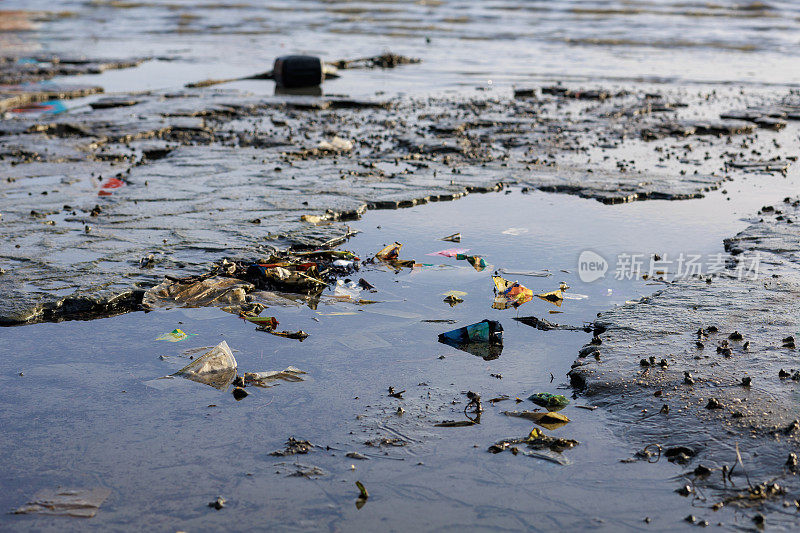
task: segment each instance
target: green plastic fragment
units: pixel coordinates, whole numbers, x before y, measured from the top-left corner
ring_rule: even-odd
[[[555,409],[566,407],[571,401],[563,395],[556,395],[549,393],[542,392],[531,395],[528,399],[538,405],[550,409],[557,408]]]

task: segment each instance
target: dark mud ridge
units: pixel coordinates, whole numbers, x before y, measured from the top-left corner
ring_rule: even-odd
[[[36,84],[39,82],[59,76],[70,76],[92,74],[97,74],[107,70],[132,68],[144,62],[144,58],[130,60],[112,59],[98,60],[50,55],[22,58],[9,56],[0,58],[0,112],[37,102],[58,99],[77,98],[104,91],[101,87],[89,86],[62,86],[51,84]]]
[[[253,258],[269,254],[274,248],[332,246],[350,234],[344,221],[359,217],[367,209],[408,207],[426,202],[456,199],[469,192],[497,190],[505,184],[577,195],[609,203],[651,199],[694,199],[745,173],[784,172],[797,151],[800,98],[794,94],[688,93],[682,90],[653,94],[633,90],[570,89],[560,86],[519,90],[514,98],[492,96],[381,100],[338,97],[280,96],[262,98],[218,88],[88,98],[85,106],[58,115],[7,112],[0,126],[0,204],[1,325],[128,311],[139,293],[169,275],[199,274],[224,257]],[[11,81],[14,70],[0,74]],[[114,61],[103,68],[126,66]]]
[[[800,217],[799,201],[787,198],[781,205],[763,207],[758,217],[747,229],[724,243],[729,253],[723,271],[710,277],[674,281],[652,296],[601,314],[595,324],[601,343],[585,345],[569,374],[574,387],[597,405],[608,407],[620,431],[642,447],[660,444],[662,458],[686,463],[688,481],[713,490],[689,494],[707,508],[719,502],[784,510],[785,501],[796,511],[796,500],[800,495],[796,459],[800,426],[797,400],[800,389],[800,315],[798,311],[800,234],[796,223]],[[640,458],[654,460],[659,447],[649,446]],[[722,472],[738,463],[737,452],[742,460],[733,470],[732,479],[725,480]],[[757,278],[751,271],[758,264]]]

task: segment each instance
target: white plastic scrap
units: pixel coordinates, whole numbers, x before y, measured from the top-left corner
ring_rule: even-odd
[[[324,140],[319,143],[317,147],[320,150],[339,152],[344,152],[352,150],[353,146],[353,142],[342,138],[338,137],[333,137],[330,141]]]

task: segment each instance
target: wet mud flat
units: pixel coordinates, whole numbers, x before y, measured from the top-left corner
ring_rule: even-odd
[[[779,203],[762,207],[746,229],[725,241],[726,253],[717,273],[673,281],[655,294],[599,314],[594,326],[599,335],[582,349],[569,374],[573,385],[587,401],[610,408],[619,431],[638,441],[642,447],[638,460],[668,459],[686,466],[688,489],[679,488],[698,505],[716,510],[726,505],[767,510],[774,514],[795,513],[798,505],[797,455],[798,422],[797,415],[797,340],[800,323],[797,308],[798,281],[797,266],[798,233],[794,226],[800,203],[792,196]],[[763,515],[754,515],[757,524]]]
[[[451,97],[352,98],[346,96],[257,96],[230,89],[160,91],[86,99],[83,106],[64,114],[15,117],[0,124],[4,184],[0,207],[6,238],[0,247],[5,286],[0,321],[5,324],[105,315],[136,309],[144,291],[166,275],[199,274],[221,258],[257,257],[284,246],[311,247],[340,243],[349,233],[346,221],[359,218],[366,210],[405,207],[499,189],[509,184],[591,198],[610,204],[637,200],[698,198],[747,173],[785,173],[795,158],[799,98],[791,92],[723,89],[698,90],[542,85],[502,96],[461,94]]]

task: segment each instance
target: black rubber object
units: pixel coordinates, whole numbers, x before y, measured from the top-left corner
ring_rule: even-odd
[[[321,85],[324,79],[323,66],[322,61],[319,57],[298,55],[281,56],[275,60],[273,71],[273,76],[278,86],[289,88],[312,87]]]

